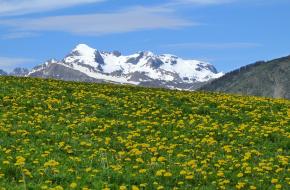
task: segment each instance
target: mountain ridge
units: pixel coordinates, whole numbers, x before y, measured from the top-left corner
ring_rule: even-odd
[[[290,99],[290,56],[286,56],[268,61],[259,61],[253,64],[247,65],[235,70],[228,73],[218,79],[216,79],[201,87],[199,90],[212,91],[216,91],[228,93],[232,93],[246,95],[263,96],[267,97],[280,98],[285,98]]]
[[[208,63],[196,60],[185,60],[174,55],[168,54],[155,55],[155,54],[149,51],[141,51],[131,55],[123,55],[117,51],[110,52],[100,51],[90,47],[85,44],[79,44],[66,56],[61,60],[50,60],[41,65],[34,67],[26,76],[49,78],[55,78],[64,80],[87,81],[107,82],[138,85],[152,87],[162,87],[174,89],[193,90],[199,87],[206,82],[219,77],[223,75],[223,73],[218,73],[215,67]]]

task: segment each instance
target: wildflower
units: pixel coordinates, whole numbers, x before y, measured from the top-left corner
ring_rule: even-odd
[[[161,156],[156,160],[159,162],[164,162],[166,160],[165,157]]]
[[[243,177],[243,173],[239,173],[238,172],[237,177],[241,178],[239,177]]]
[[[119,190],[126,190],[128,188],[124,185],[121,185],[119,188]]]
[[[59,185],[53,188],[56,190],[63,190],[63,187]]]
[[[140,163],[144,163],[144,160],[141,158],[137,158],[136,161]]]
[[[75,189],[77,187],[77,183],[73,182],[70,184],[70,188]]]
[[[187,172],[185,170],[181,170],[180,173],[180,175],[185,175]]]
[[[143,183],[139,185],[141,186],[139,187],[146,187],[147,185],[147,183]]]
[[[2,163],[6,165],[8,165],[10,162],[6,160],[5,159]]]
[[[280,184],[276,184],[275,187],[277,189],[281,189],[282,187],[282,185]]]
[[[217,176],[222,177],[224,177],[224,172],[220,171],[218,171]]]
[[[185,184],[184,183],[183,181],[180,181],[176,184],[181,185]]]
[[[158,170],[155,175],[158,176],[162,176],[165,171],[163,170]]]
[[[44,163],[44,167],[54,167],[59,165],[59,162],[58,162],[54,160],[50,160]]]
[[[236,186],[237,189],[241,189],[245,187],[245,183],[243,182],[238,182],[238,184]]]
[[[85,169],[86,172],[89,172],[93,169],[90,167]]]
[[[47,185],[43,185],[42,184],[41,189],[45,190],[49,188],[48,187]]]
[[[164,186],[159,186],[158,185],[157,190],[161,190],[164,189]]]
[[[138,186],[134,185],[132,186],[132,190],[139,190]]]
[[[187,180],[193,179],[193,175],[188,175],[184,177],[186,178],[184,179],[189,179]]]
[[[139,173],[144,174],[142,173],[146,173],[147,170],[145,169],[141,169],[140,168]]]
[[[173,174],[169,172],[165,172],[164,175],[166,177],[171,177],[172,175]]]
[[[25,158],[21,156],[17,156],[16,158],[16,162],[15,165],[18,166],[24,166],[26,159]]]

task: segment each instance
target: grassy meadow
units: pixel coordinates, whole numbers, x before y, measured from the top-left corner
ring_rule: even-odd
[[[96,190],[101,189],[118,189],[122,190],[155,189],[248,189],[255,190],[290,189],[289,158],[290,136],[290,100],[231,95],[216,93],[173,91],[168,90],[104,84],[67,82],[28,78],[0,77],[0,189],[14,190],[39,189],[59,190],[66,189]]]

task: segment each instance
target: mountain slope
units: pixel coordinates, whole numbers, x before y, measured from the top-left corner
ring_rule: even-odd
[[[229,93],[235,93],[239,94],[261,96],[279,98],[285,98],[290,99],[290,56],[277,59],[266,62],[258,62],[254,64],[246,66],[226,74],[220,78],[212,81],[201,88],[201,90],[215,91],[219,91]]]
[[[28,74],[29,72],[30,71],[26,68],[22,68],[19,67],[15,68],[11,73],[10,71],[9,75],[16,76],[24,76]]]
[[[62,80],[73,81],[95,82],[100,82],[98,80],[91,77],[90,77],[81,72],[62,65],[57,63],[52,60],[42,65],[34,68],[34,71],[29,73],[29,76],[34,77],[49,78],[53,78]]]
[[[0,76],[6,76],[8,74],[6,72],[0,69]]]
[[[159,55],[155,55],[151,52],[145,51],[126,56],[117,51],[109,52],[98,51],[84,44],[78,44],[62,61],[51,60],[42,65],[36,67],[26,76],[31,76],[47,78],[55,78],[64,80],[81,81],[91,81],[106,82],[131,84],[145,86],[172,88],[185,89],[189,90],[198,88],[207,81],[217,78],[223,75],[223,73],[218,73],[215,67],[211,64],[195,60],[185,60],[173,55],[167,54]]]

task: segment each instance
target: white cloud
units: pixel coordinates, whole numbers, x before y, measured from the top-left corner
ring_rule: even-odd
[[[24,58],[20,58],[4,57],[0,57],[0,69],[1,69],[8,72],[12,71],[15,67],[27,67],[25,66],[29,63],[31,63],[35,61],[32,59]]]
[[[29,32],[50,31],[67,32],[75,34],[88,35],[101,35],[113,33],[119,33],[151,29],[175,29],[183,27],[192,26],[198,24],[187,20],[179,18],[170,13],[169,9],[153,8],[137,7],[113,13],[103,13],[79,15],[59,16],[55,16],[39,18],[23,19],[8,19],[0,20],[0,26],[2,25],[7,26],[15,32]]]
[[[8,40],[13,39],[28,38],[34,37],[39,35],[40,34],[29,32],[13,32],[11,33],[7,33],[1,36],[0,39]]]
[[[40,12],[47,11],[64,8],[84,4],[100,2],[105,1],[103,0],[0,0],[0,16],[20,15]]]
[[[184,4],[202,5],[213,5],[220,4],[229,3],[234,1],[236,0],[176,0],[173,2],[177,3]]]
[[[258,43],[240,42],[233,42],[231,43],[184,43],[168,44],[161,46],[164,47],[170,48],[189,49],[233,49],[250,48],[255,48],[260,47],[263,45]]]

